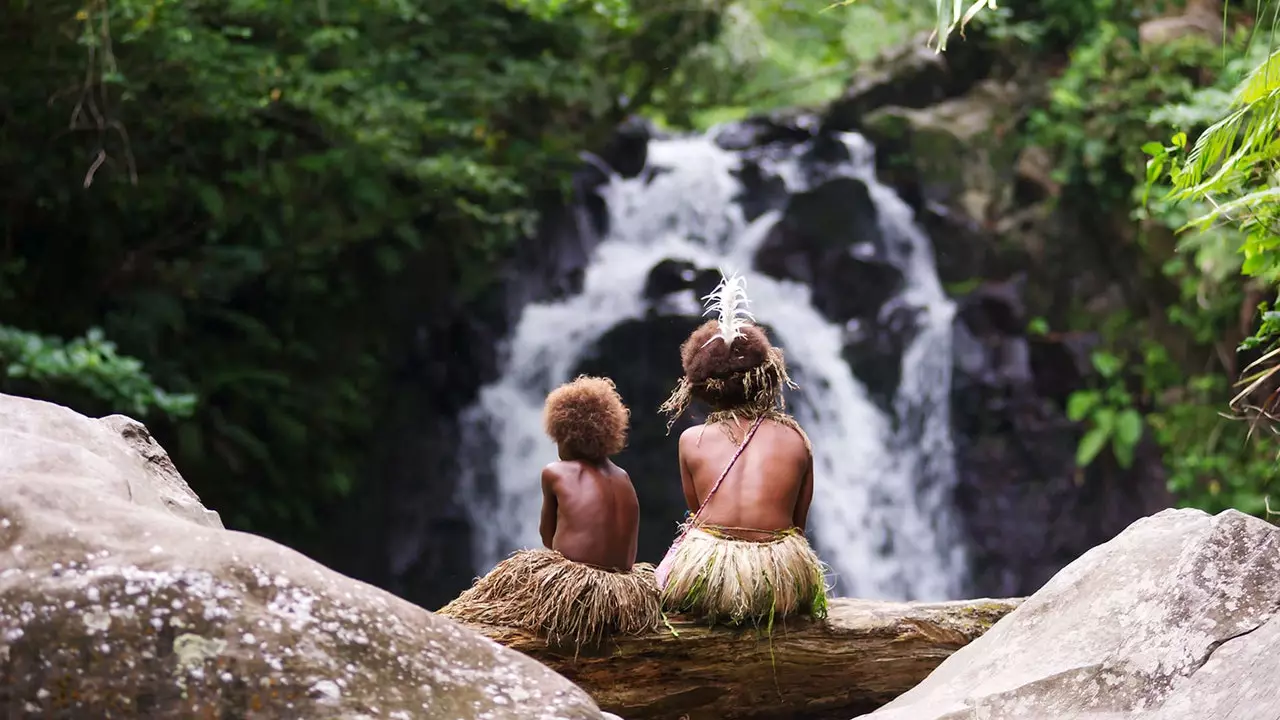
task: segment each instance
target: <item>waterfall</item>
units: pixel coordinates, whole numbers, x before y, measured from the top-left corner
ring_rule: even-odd
[[[600,191],[609,209],[609,233],[597,248],[576,296],[525,307],[503,350],[503,373],[463,415],[461,499],[471,516],[477,573],[486,572],[511,550],[539,546],[540,470],[557,456],[555,447],[542,431],[540,413],[547,392],[570,378],[578,362],[606,332],[624,321],[643,319],[652,306],[642,294],[649,271],[663,259],[685,260],[699,267],[742,272],[758,321],[770,327],[774,342],[783,348],[801,390],[788,393],[788,406],[811,437],[815,455],[815,487],[808,532],[822,558],[832,567],[837,594],[886,599],[948,599],[964,591],[965,555],[948,502],[955,475],[949,416],[952,306],[939,284],[928,239],[914,223],[912,210],[874,176],[873,148],[856,133],[840,137],[851,157],[825,170],[829,175],[856,178],[866,183],[892,263],[904,273],[904,287],[892,301],[918,310],[917,329],[902,357],[902,376],[890,413],[875,404],[842,356],[847,329],[827,320],[811,303],[811,290],[801,283],[776,280],[753,269],[753,255],[782,213],[774,209],[747,223],[737,198],[742,188],[734,173],[743,159],[704,136],[654,140],[649,145],[648,164],[658,171],[629,179],[615,177]],[[814,174],[803,165],[803,145],[773,154],[761,167],[781,179],[791,193],[806,189]],[[699,317],[702,305],[691,289],[665,299],[657,311]],[[633,408],[633,422],[663,422],[653,408]]]

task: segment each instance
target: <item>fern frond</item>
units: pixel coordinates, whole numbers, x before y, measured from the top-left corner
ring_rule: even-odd
[[[1196,141],[1185,163],[1173,176],[1174,184],[1179,197],[1199,198],[1221,188],[1239,176],[1250,171],[1255,165],[1258,147],[1268,145],[1280,129],[1280,48],[1273,52],[1237,86],[1232,104],[1234,109],[1203,132]]]

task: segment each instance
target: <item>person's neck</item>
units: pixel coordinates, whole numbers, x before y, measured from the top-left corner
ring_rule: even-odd
[[[562,462],[576,462],[595,467],[603,467],[609,462],[609,458],[591,459],[577,456],[567,453],[562,452],[558,456]]]

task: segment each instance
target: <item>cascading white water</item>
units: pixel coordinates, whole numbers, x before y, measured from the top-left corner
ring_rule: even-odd
[[[834,169],[837,175],[857,178],[867,184],[893,262],[904,271],[905,286],[896,301],[923,310],[918,332],[902,357],[902,378],[894,404],[897,423],[874,405],[842,357],[843,329],[825,319],[811,304],[809,287],[774,279],[752,270],[753,254],[781,215],[774,210],[747,224],[735,199],[741,187],[732,173],[740,158],[703,137],[656,140],[649,145],[649,165],[664,170],[652,178],[614,179],[602,192],[610,212],[610,235],[599,245],[586,272],[582,293],[567,299],[526,306],[509,340],[502,378],[481,390],[478,402],[463,415],[463,457],[492,459],[465,468],[459,487],[473,522],[477,571],[483,573],[514,549],[539,545],[540,468],[557,457],[555,447],[542,431],[540,413],[546,393],[569,378],[582,357],[610,328],[646,313],[642,289],[651,268],[667,258],[744,273],[757,320],[770,327],[802,389],[789,394],[789,406],[812,439],[815,455],[815,489],[809,534],[834,572],[837,594],[888,599],[948,599],[963,593],[965,555],[954,525],[947,495],[956,480],[949,427],[952,304],[940,288],[927,238],[914,224],[910,208],[875,179],[872,149],[859,135],[843,137],[853,159]],[[806,189],[797,152],[771,161],[768,167],[794,192]],[[663,306],[663,312],[701,316],[702,305],[690,290]]]

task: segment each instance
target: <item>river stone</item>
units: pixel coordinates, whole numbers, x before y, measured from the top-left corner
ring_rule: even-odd
[[[1150,720],[1274,720],[1280,716],[1280,577],[1280,528],[1230,509],[1213,517],[1198,510],[1166,510],[1134,523],[1116,538],[1084,554],[982,636],[947,659],[919,685],[867,717],[876,720],[1046,720],[1123,717]]]
[[[513,720],[517,718],[596,719],[603,717],[591,699],[564,678],[532,660],[387,593],[334,572],[285,547],[255,535],[224,530],[204,508],[142,425],[119,415],[99,422],[47,403],[0,394],[0,705],[12,712],[55,717],[431,718]]]

